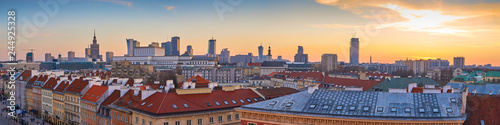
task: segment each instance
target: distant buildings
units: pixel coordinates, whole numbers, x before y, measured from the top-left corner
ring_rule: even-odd
[[[45,56],[45,62],[52,62],[54,58],[51,54],[52,53],[46,53]]]
[[[350,63],[355,65],[359,64],[359,38],[351,38],[350,47]]]
[[[68,51],[68,61],[73,61],[73,60],[75,57],[75,52],[71,51]]]
[[[154,47],[135,47],[134,50],[134,56],[140,57],[143,56],[162,56],[166,55],[163,53],[165,52],[164,48],[160,47],[156,47],[152,46]]]
[[[211,55],[215,55],[216,47],[216,39],[213,38],[209,40],[208,45],[208,54]]]
[[[189,45],[185,48],[188,49],[186,51],[189,55],[193,55],[193,49],[191,45]]]
[[[175,56],[179,56],[180,54],[180,37],[176,36],[175,36],[171,38],[171,54]]]
[[[455,68],[465,69],[465,58],[463,57],[454,57],[454,64],[453,64]]]
[[[107,52],[106,53],[106,63],[112,63],[113,61],[114,53],[110,51],[109,51]]]
[[[90,59],[91,57],[93,61],[102,61],[102,55],[98,55],[100,54],[99,51],[99,44],[97,44],[96,36],[95,35],[95,30],[94,32],[93,42],[90,46]]]
[[[131,63],[131,62],[127,60],[123,60],[123,61],[116,62],[112,62],[111,64],[112,66],[111,71],[111,75],[112,77],[131,78],[144,78],[150,75],[154,72],[155,72],[153,65],[144,65],[146,64],[140,65],[135,65]]]
[[[273,60],[272,57],[271,51],[271,47],[269,46],[268,48],[267,61],[272,61]]]
[[[173,55],[171,53],[172,47],[171,42],[163,42],[165,43],[161,43],[161,48],[162,46],[165,50],[165,56],[169,55]]]
[[[298,50],[296,55],[294,57],[294,62],[301,62],[308,63],[308,54],[304,54],[303,52],[303,48],[302,46],[298,46]]]
[[[428,70],[439,69],[449,68],[449,64],[448,60],[442,60],[439,58],[435,59],[430,59],[426,60],[422,59],[418,60],[400,60],[395,62],[396,65],[401,65],[408,66],[410,71],[411,69],[415,75],[425,75]]]
[[[281,72],[286,70],[286,66],[285,68],[286,62],[272,61],[263,61],[265,62],[261,63],[260,71],[260,75],[268,75],[274,72]]]
[[[145,65],[150,64],[154,66],[156,70],[161,70],[176,69],[176,67],[213,67],[217,64],[217,60],[218,61],[216,57],[194,56],[136,56],[132,57],[122,56],[115,56],[113,59],[114,62],[118,62],[120,61],[127,60],[131,62],[133,64],[141,64]]]
[[[228,48],[224,48],[224,50],[223,48],[219,57],[219,61],[221,64],[230,63],[230,50],[229,52]]]
[[[263,52],[263,46],[261,45],[259,46],[258,47],[258,59],[260,60],[264,60],[268,58],[266,57],[264,57]]]
[[[233,56],[230,57],[230,63],[250,63],[254,62],[252,53],[248,53],[247,55],[241,55],[241,54]]]
[[[34,60],[33,61],[34,57],[33,52],[28,52],[26,55],[26,62],[33,62]]]
[[[135,56],[133,55],[134,53],[134,49],[135,47],[139,47],[140,46],[140,42],[136,41],[138,40],[130,39],[126,39],[127,45],[127,56]]]
[[[321,57],[321,70],[324,72],[330,72],[334,70],[337,70],[337,58],[338,60],[337,54],[323,54]]]

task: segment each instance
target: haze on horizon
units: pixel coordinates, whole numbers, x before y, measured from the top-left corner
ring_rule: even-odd
[[[105,56],[106,51],[112,51],[117,56],[121,56],[126,53],[126,44],[125,39],[130,38],[138,40],[143,46],[153,42],[163,42],[170,41],[171,37],[178,35],[181,39],[181,52],[186,51],[186,45],[192,45],[195,55],[207,54],[208,40],[213,37],[217,40],[216,52],[220,53],[223,48],[228,48],[232,55],[252,53],[257,56],[257,48],[262,42],[267,55],[267,46],[271,44],[273,59],[280,55],[292,61],[299,45],[304,46],[304,53],[309,54],[310,62],[320,61],[321,54],[328,53],[338,54],[339,61],[349,62],[349,41],[353,34],[360,39],[360,62],[368,62],[371,55],[374,62],[387,63],[392,63],[396,60],[437,58],[446,59],[453,63],[453,57],[460,56],[465,57],[466,65],[477,64],[477,65],[490,64],[500,66],[500,60],[500,1],[496,0],[469,1],[465,0],[423,1],[408,0],[404,1],[389,0],[383,1],[331,0],[293,0],[285,2],[281,1],[249,0],[211,0],[205,1],[183,0],[150,1],[106,0],[69,0],[64,4],[58,4],[55,15],[49,16],[45,24],[35,24],[37,32],[26,33],[23,28],[38,14],[46,12],[38,1],[26,0],[8,0],[0,2],[0,6],[6,14],[9,9],[16,9],[18,37],[17,57],[24,60],[27,49],[35,49],[35,61],[43,61],[45,53],[50,53],[54,56],[61,54],[66,57],[68,51],[74,51],[78,57],[83,57],[85,48],[91,43],[94,29],[100,46],[100,53]],[[0,26],[0,36],[6,40],[7,20],[3,19]],[[0,55],[0,60],[7,61],[7,54]],[[1,48],[7,48],[7,44],[0,44]],[[5,54],[8,49],[3,49]]]

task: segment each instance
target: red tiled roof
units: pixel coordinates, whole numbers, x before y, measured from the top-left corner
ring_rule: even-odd
[[[70,83],[67,81],[63,81],[57,86],[58,87],[54,90],[58,92],[62,92],[66,89],[67,85],[68,87]]]
[[[43,82],[47,81],[48,77],[49,79],[48,75],[41,75],[41,77],[40,75],[38,79],[35,79],[37,80],[33,83],[36,83],[32,85],[34,86],[39,86],[43,85],[39,82]]]
[[[249,63],[246,65],[251,66],[261,66],[261,63]]]
[[[128,86],[133,86],[135,80],[131,78],[130,77],[128,81],[127,79],[127,81],[124,86],[130,85]]]
[[[195,83],[199,84],[200,83],[211,83],[209,81],[198,75],[193,77],[192,77],[185,81],[192,82],[194,78],[195,82]]]
[[[286,95],[292,94],[298,92],[298,90],[291,88],[286,87],[282,87],[280,88],[264,89],[258,89],[257,91],[262,94],[262,95],[266,97],[266,99],[270,99],[280,97]]]
[[[67,87],[65,91],[72,92],[81,93],[81,92],[89,83],[90,82],[85,80],[79,79],[74,80],[68,87]]]
[[[486,95],[468,95],[467,98],[466,108],[467,118],[464,123],[464,125],[479,125],[481,120],[484,120],[484,123],[487,125],[500,123],[500,118],[499,120],[500,114],[500,95],[492,95],[494,96]]]
[[[201,111],[219,109],[228,108],[232,108],[256,102],[252,99],[254,98],[258,99],[260,97],[256,93],[249,89],[240,89],[238,90],[232,91],[216,90],[211,93],[199,94],[195,94],[179,95],[176,93],[166,93],[158,92],[150,96],[142,101],[138,104],[133,107],[133,109],[144,111],[150,114],[156,115],[160,115],[180,113]],[[251,99],[251,103],[246,100],[247,98]],[[214,102],[217,102],[221,105],[218,105]],[[235,100],[236,104],[231,101]],[[224,100],[225,101],[229,104],[225,104]],[[185,107],[184,103],[185,104],[189,107]],[[174,108],[173,104],[174,105],[178,108]],[[242,99],[244,103],[240,102]]]
[[[19,78],[20,80],[25,80],[29,77],[31,76],[31,70],[25,70],[20,76]],[[22,76],[22,79],[21,78]]]
[[[121,92],[120,90],[115,90],[110,94],[111,95],[107,97],[101,104],[102,105],[107,106],[111,104],[116,101],[116,100],[120,98]]]
[[[376,85],[382,81],[367,80],[351,79],[343,78],[325,77],[325,79],[322,85],[325,84],[332,84],[344,86],[350,86],[363,87],[363,91],[366,91]]]
[[[57,84],[57,80],[56,79],[52,77],[52,78],[49,79],[42,88],[49,89],[51,89],[52,91],[53,87],[54,89]]]
[[[30,83],[34,83],[38,78],[38,76],[33,76],[33,78],[32,78],[27,82]]]
[[[126,108],[131,108],[137,104],[139,104],[141,101],[141,93],[140,91],[138,95],[134,95],[134,90],[129,90],[121,97],[114,102],[113,105]]]
[[[82,100],[85,100],[93,102],[98,102],[96,101],[104,95],[108,88],[107,86],[103,86],[93,85],[82,98]]]

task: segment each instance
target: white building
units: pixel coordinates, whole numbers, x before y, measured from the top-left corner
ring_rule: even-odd
[[[152,46],[150,47],[135,47],[134,50],[134,56],[164,56],[165,54],[165,49],[161,47],[158,47]]]
[[[113,57],[113,62],[118,62],[123,60],[127,60],[131,62],[133,64],[150,64],[154,66],[156,70],[169,69],[174,69],[178,66],[185,67],[212,67],[216,65],[216,58],[214,57],[207,57],[193,56],[195,57],[189,56],[165,56],[161,55],[163,56],[121,56]]]

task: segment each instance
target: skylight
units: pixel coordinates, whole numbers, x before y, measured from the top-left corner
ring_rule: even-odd
[[[397,112],[397,108],[395,107],[391,107],[391,112]]]
[[[425,109],[423,108],[419,108],[419,112],[421,113],[425,113]]]
[[[232,103],[237,104],[237,102],[233,100],[232,99]]]
[[[189,108],[189,106],[187,104],[183,104],[185,108]]]
[[[368,112],[370,108],[369,106],[365,106],[364,108],[363,106],[363,111]]]
[[[323,105],[322,109],[324,110],[328,110],[329,106],[330,105]]]
[[[260,101],[256,98],[254,98],[253,97],[254,101],[258,102],[256,101]]]
[[[224,104],[228,105],[229,103],[226,101],[224,101],[223,100]]]
[[[383,112],[384,107],[383,109],[383,107],[378,107],[377,110],[377,112]]]
[[[450,98],[450,100],[452,103],[456,103],[458,101],[454,98]]]
[[[350,106],[349,110],[352,111],[353,111],[357,108],[354,106]]]
[[[259,97],[259,100],[264,101],[265,99],[261,97]]]
[[[248,102],[252,102],[252,100],[248,98],[246,99]]]
[[[435,113],[439,113],[439,109],[437,108],[433,108],[433,112]]]
[[[291,107],[293,104],[293,102],[289,102],[284,106],[287,107]]]
[[[316,104],[311,104],[309,107],[309,109],[314,109],[316,106]]]
[[[150,107],[154,104],[152,103],[147,106],[148,107]]]
[[[212,106],[209,102],[205,103],[208,105],[206,106]]]
[[[403,110],[407,113],[410,113],[411,111],[412,110],[408,107],[407,107]]]
[[[174,104],[172,104],[173,108],[175,109],[179,108]]]
[[[272,101],[272,102],[268,104],[272,106],[273,106],[277,104],[277,101]]]
[[[241,103],[245,103],[241,98],[240,101]]]
[[[220,103],[219,102],[215,102],[216,105],[219,106],[220,106]]]
[[[336,108],[336,110],[340,110],[344,107],[342,105],[338,105]]]
[[[453,112],[452,108],[446,108],[447,113],[453,113]]]
[[[146,102],[143,102],[141,105],[141,106],[146,104]]]

